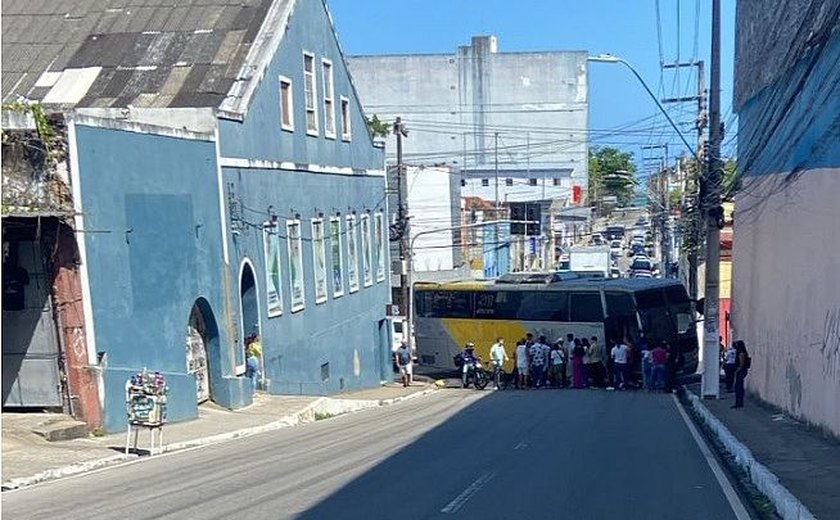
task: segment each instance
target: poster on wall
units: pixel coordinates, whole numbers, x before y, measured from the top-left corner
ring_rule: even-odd
[[[376,281],[381,283],[385,278],[385,257],[383,233],[383,214],[381,212],[374,214],[373,242],[375,260],[374,264],[376,271]]]
[[[287,222],[287,237],[289,256],[290,286],[291,298],[291,309],[293,313],[304,308],[305,304],[304,297],[304,291],[303,270],[301,240],[301,228],[299,220],[291,220]]]
[[[333,288],[333,296],[336,298],[342,296],[344,293],[342,262],[341,231],[341,218],[335,217],[330,219],[330,235],[331,257]]]
[[[366,214],[361,216],[361,235],[362,257],[362,262],[363,282],[365,287],[372,285],[373,281],[371,254],[370,219],[369,215]]]
[[[327,274],[325,244],[325,240],[324,223],[322,219],[312,219],[311,223],[312,229],[313,272],[315,292],[315,303],[319,304],[327,301]]]
[[[263,231],[266,284],[266,294],[268,313],[268,317],[272,317],[281,315],[283,311],[281,278],[280,251],[279,237],[273,228],[264,228]]]
[[[347,218],[348,270],[349,293],[353,293],[359,290],[358,256],[357,233],[357,228],[356,219],[354,215],[349,215]]]

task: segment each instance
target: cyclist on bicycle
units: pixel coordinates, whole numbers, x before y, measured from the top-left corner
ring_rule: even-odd
[[[469,372],[475,369],[475,364],[478,360],[478,359],[474,351],[475,345],[471,342],[467,342],[461,355],[463,360],[462,373],[462,387],[466,389]]]
[[[500,380],[503,364],[509,360],[509,359],[504,346],[504,337],[498,337],[496,342],[491,346],[490,353],[490,357],[493,368],[494,384],[494,389],[498,390],[500,386]]]

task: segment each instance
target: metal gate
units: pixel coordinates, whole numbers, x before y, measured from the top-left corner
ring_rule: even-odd
[[[205,334],[205,329],[201,314],[197,306],[193,306],[188,327],[186,342],[186,356],[188,373],[193,374],[196,380],[197,396],[197,402],[202,403],[210,398],[210,391]]]
[[[62,407],[59,365],[59,351],[51,297],[52,276],[45,268],[40,243],[32,241],[17,242],[17,265],[26,271],[28,282],[24,286],[24,304],[22,310],[2,310],[2,379],[4,407]]]

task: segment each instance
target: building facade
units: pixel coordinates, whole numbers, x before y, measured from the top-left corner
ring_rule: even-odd
[[[746,387],[756,395],[800,419],[840,436],[840,291],[840,279],[835,272],[840,261],[840,229],[837,225],[837,195],[840,191],[840,41],[840,3],[828,0],[778,0],[771,2],[738,1],[737,11],[735,107],[739,114],[738,167],[744,187],[736,193],[734,217],[732,316],[733,337],[745,340],[753,360]]]
[[[389,301],[387,207],[383,151],[373,143],[323,0],[246,0],[235,5],[213,1],[203,8],[147,5],[105,10],[92,1],[78,3],[78,17],[89,31],[59,49],[68,59],[44,63],[3,63],[4,72],[32,66],[8,92],[4,81],[3,99],[33,99],[66,117],[70,169],[87,337],[84,347],[89,367],[99,374],[103,424],[109,432],[125,428],[125,382],[132,374],[144,369],[162,372],[169,386],[169,420],[196,418],[199,403],[207,399],[234,409],[252,401],[251,381],[245,376],[245,338],[255,332],[262,342],[260,386],[270,393],[326,394],[372,386],[391,376],[389,333],[384,309]],[[35,17],[59,25],[78,21],[37,12],[38,6],[21,2],[12,14],[21,23]],[[14,54],[32,35],[14,33],[4,40],[4,57]],[[4,25],[14,23],[4,2]]]

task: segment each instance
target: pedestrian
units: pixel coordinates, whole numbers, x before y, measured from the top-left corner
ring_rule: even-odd
[[[260,359],[262,356],[261,342],[257,333],[251,333],[246,339],[246,375],[251,381],[251,386],[252,396],[256,394],[258,383],[258,379],[260,371]]]
[[[566,364],[565,354],[562,346],[562,342],[555,342],[550,355],[550,367],[549,372],[551,385],[556,388],[562,388],[565,384],[565,362]]]
[[[565,376],[566,380],[573,379],[572,357],[576,339],[573,333],[567,333],[566,337],[566,341],[564,347],[565,352],[567,361],[565,368]]]
[[[572,354],[573,387],[577,389],[581,389],[585,387],[585,379],[583,358],[585,354],[585,349],[581,340],[579,339],[575,339],[575,345],[573,349]]]
[[[395,362],[398,367],[404,388],[409,386],[411,377],[410,371],[411,357],[411,352],[406,340],[401,340],[399,348],[395,351],[394,358]]]
[[[545,353],[541,343],[538,341],[531,344],[528,350],[528,354],[530,363],[530,371],[532,379],[532,383],[536,389],[540,389],[544,381],[545,373],[547,366],[547,361]]]
[[[589,345],[584,359],[586,372],[592,380],[592,385],[596,387],[603,387],[604,381],[604,367],[603,365],[601,347],[596,336],[592,336],[589,341]]]
[[[643,387],[646,391],[650,391],[652,388],[652,366],[651,351],[649,346],[646,341],[642,340],[640,347],[642,362]]]
[[[611,351],[611,357],[614,367],[613,374],[614,378],[613,383],[614,387],[620,390],[626,389],[629,381],[628,368],[629,347],[620,338],[616,338],[614,346]]]
[[[744,341],[738,340],[734,342],[736,354],[736,367],[734,388],[735,396],[735,403],[731,408],[742,408],[744,405],[744,398],[745,390],[744,385],[745,379],[751,366],[751,359],[747,351]]]
[[[519,389],[526,389],[528,386],[528,375],[530,364],[528,358],[528,351],[525,339],[521,339],[517,344],[515,352],[515,361],[517,373],[517,381]]]
[[[491,363],[493,367],[494,381],[494,389],[498,390],[500,386],[501,373],[503,369],[503,366],[509,359],[504,346],[504,337],[498,337],[495,343],[491,346],[490,355]]]
[[[654,349],[650,352],[651,362],[651,373],[652,385],[654,390],[663,390],[665,385],[665,374],[667,357],[668,353],[664,347],[664,343],[658,343]]]
[[[737,358],[735,346],[731,344],[725,348],[722,358],[724,374],[724,379],[726,392],[731,393],[733,389],[737,364]]]

